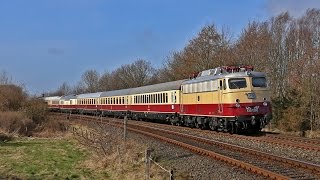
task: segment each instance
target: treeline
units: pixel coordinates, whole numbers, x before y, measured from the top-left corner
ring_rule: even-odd
[[[80,81],[74,87],[70,87],[68,84],[64,83],[52,94],[59,95],[113,90],[133,87],[188,78],[189,75],[203,70],[226,65],[235,65],[246,64],[254,66],[255,70],[267,73],[272,94],[273,114],[274,116],[273,121],[279,128],[290,131],[307,130],[320,130],[320,117],[319,75],[318,71],[320,66],[319,58],[320,54],[320,9],[309,9],[300,17],[293,17],[287,12],[280,14],[265,21],[255,21],[249,22],[243,30],[238,38],[234,40],[226,29],[218,30],[214,24],[207,25],[192,39],[188,43],[183,49],[172,53],[167,57],[161,68],[155,69],[149,61],[141,59],[137,60],[131,64],[126,64],[111,72],[107,72],[100,74],[95,70],[88,70],[82,76]]]

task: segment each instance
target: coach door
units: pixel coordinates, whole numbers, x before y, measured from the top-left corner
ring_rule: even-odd
[[[219,83],[218,90],[218,113],[222,113],[223,111],[223,98],[224,82],[225,80],[224,79],[220,79],[218,83]]]

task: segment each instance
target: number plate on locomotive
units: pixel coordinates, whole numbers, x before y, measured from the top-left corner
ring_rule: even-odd
[[[259,106],[249,107],[250,106],[246,107],[246,111],[249,112],[259,112]]]
[[[249,100],[250,99],[256,99],[256,94],[254,93],[246,93],[246,94]]]

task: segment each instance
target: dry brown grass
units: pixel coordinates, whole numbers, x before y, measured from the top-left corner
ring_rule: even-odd
[[[145,179],[145,172],[146,168],[145,161],[145,152],[146,146],[139,144],[133,141],[127,141],[126,143],[121,140],[117,142],[117,148],[113,152],[108,155],[104,156],[94,153],[91,158],[83,163],[84,166],[91,169],[95,169],[95,171],[100,171],[107,170],[110,179],[121,180],[136,180]],[[150,175],[150,179],[159,180],[165,179],[169,179],[169,174],[165,172],[155,165],[156,164],[151,163]]]
[[[68,124],[69,123],[64,120],[60,120],[54,119],[50,117],[46,117],[46,120],[41,123],[42,124],[35,123],[35,121],[29,118],[22,112],[17,112],[7,111],[5,112],[0,112],[0,132],[1,132],[7,136],[13,137],[18,136],[27,136],[50,137],[55,137],[60,135],[64,135],[67,131]]]
[[[65,136],[68,130],[68,122],[65,120],[57,119],[50,117],[49,117],[47,121],[45,121],[42,125],[37,127],[34,132],[34,136],[41,137],[50,137]]]
[[[320,130],[316,130],[318,131],[306,131],[306,137],[313,138],[319,138],[320,140]]]
[[[110,177],[110,179],[128,180],[137,179],[145,179],[145,170],[146,166],[145,161],[145,151],[147,148],[147,146],[142,144],[138,144],[134,141],[129,139],[125,142],[122,138],[122,133],[116,132],[112,128],[108,130],[102,131],[103,127],[98,127],[94,129],[84,125],[84,124],[73,125],[78,128],[74,134],[75,139],[86,148],[93,150],[92,155],[94,157],[84,163],[86,167],[97,170],[98,171],[107,170]],[[150,174],[151,179],[169,179],[169,174],[165,172],[155,165],[156,164],[151,163],[151,167]],[[90,134],[89,131],[96,134],[94,136],[90,135],[87,138],[87,134]]]
[[[2,131],[8,134],[20,135],[24,136],[28,136],[32,135],[32,130],[33,130],[35,126],[34,127],[33,121],[28,118],[21,112],[12,112],[9,111],[5,112],[0,112],[0,123],[1,121],[0,127],[1,131]]]

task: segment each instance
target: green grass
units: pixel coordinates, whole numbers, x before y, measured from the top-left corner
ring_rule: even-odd
[[[89,153],[78,147],[75,142],[64,140],[36,139],[22,139],[4,143],[0,143],[0,177],[17,177],[25,179],[108,179],[108,173],[100,170],[99,171],[89,168],[84,165],[84,162],[90,158]]]

